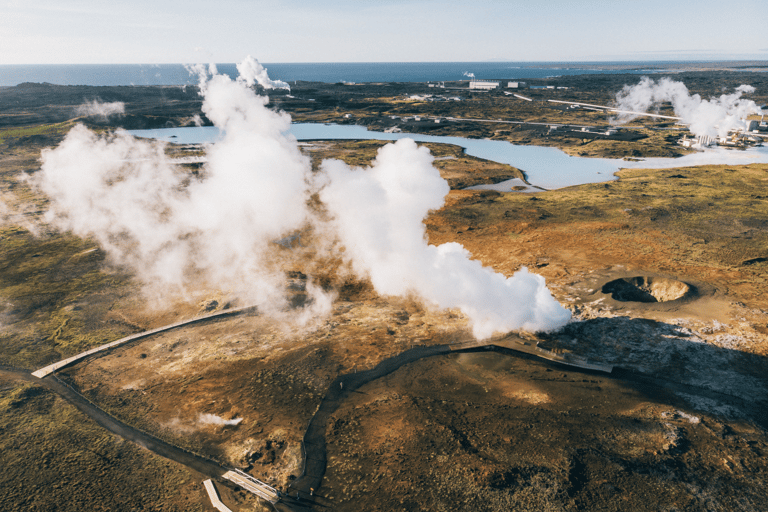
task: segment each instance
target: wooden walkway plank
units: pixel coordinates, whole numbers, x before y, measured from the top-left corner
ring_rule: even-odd
[[[232,512],[220,499],[218,493],[212,480],[208,479],[203,482],[204,485],[210,499],[213,507],[217,509],[220,512]]]
[[[134,334],[100,346],[93,348],[71,357],[62,360],[42,368],[32,373],[35,377],[42,378],[54,372],[77,362],[91,355],[101,352],[107,351],[113,348],[135,340],[146,338],[156,334],[168,331],[188,325],[226,316],[235,315],[246,311],[250,309],[256,309],[252,306],[246,306],[240,308],[230,309],[203,316],[181,321],[158,328]]]
[[[221,477],[234,483],[240,487],[268,501],[273,504],[280,500],[280,493],[276,489],[261,481],[241,471],[235,469],[225,472]]]

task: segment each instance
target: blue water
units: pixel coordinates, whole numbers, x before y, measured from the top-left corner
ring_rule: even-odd
[[[538,79],[553,76],[610,73],[622,73],[645,74],[661,71],[657,66],[663,67],[681,63],[662,62],[607,63],[472,63],[282,63],[264,64],[271,78],[290,82],[298,80],[332,83],[344,81],[353,82],[417,82],[466,80],[465,73],[473,73],[477,79]],[[106,65],[0,65],[0,86],[13,86],[25,82],[71,85],[112,86],[123,85],[187,85],[198,83],[182,64],[144,65]],[[235,64],[217,64],[218,72],[232,76],[237,76]],[[617,64],[631,65],[630,70],[611,70],[606,67]]]
[[[536,187],[553,189],[576,185],[616,180],[614,173],[621,168],[666,168],[710,164],[731,164],[768,163],[768,146],[742,151],[719,148],[691,154],[678,158],[655,158],[632,162],[616,159],[576,157],[571,156],[556,148],[548,147],[515,145],[508,142],[483,139],[469,139],[458,137],[432,136],[420,134],[372,132],[361,126],[306,123],[293,123],[290,132],[299,140],[357,139],[361,140],[370,139],[390,141],[407,138],[422,142],[448,143],[464,147],[468,155],[511,165],[525,172],[529,182]],[[158,139],[181,144],[215,142],[221,134],[216,127],[193,127],[130,131],[134,136]],[[521,184],[517,179],[494,185],[484,185],[479,188],[509,191],[512,186]],[[530,193],[536,189],[527,189]]]

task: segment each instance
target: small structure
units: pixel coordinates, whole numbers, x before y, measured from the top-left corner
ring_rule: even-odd
[[[498,88],[500,85],[500,83],[496,81],[474,80],[469,81],[469,89],[478,90],[492,90]]]
[[[241,488],[273,504],[277,503],[280,499],[280,493],[276,489],[238,469],[233,469],[225,472],[221,477],[232,482]]]
[[[212,480],[208,479],[203,482],[205,488],[211,501],[212,506],[220,512],[232,512],[220,499],[218,493]]]
[[[764,132],[768,131],[768,123],[765,119],[765,115],[750,115],[745,119],[746,127],[746,131],[755,133]]]
[[[514,89],[521,88],[526,88],[527,86],[526,82],[514,81],[509,81],[507,87],[508,88],[516,88]]]
[[[717,140],[716,137],[712,137],[704,135],[697,136],[693,138],[689,138],[685,135],[677,142],[682,146],[688,148],[694,148],[699,147],[701,148],[716,145]]]

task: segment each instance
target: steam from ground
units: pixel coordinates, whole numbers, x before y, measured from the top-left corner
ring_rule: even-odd
[[[136,139],[121,130],[100,137],[81,125],[74,127],[58,148],[42,152],[42,171],[35,176],[35,184],[52,199],[47,220],[58,227],[84,237],[91,236],[118,262],[131,266],[153,294],[180,293],[206,282],[251,301],[279,310],[286,305],[282,272],[273,263],[278,247],[271,241],[306,224],[309,162],[300,152],[294,139],[286,133],[291,118],[265,108],[267,99],[223,75],[215,75],[205,82],[204,113],[225,134],[220,141],[208,148],[208,160],[201,178],[192,178],[168,160],[161,144]]]
[[[657,82],[644,76],[639,83],[633,86],[625,85],[616,97],[617,109],[638,112],[646,112],[652,107],[658,108],[662,102],[671,102],[676,115],[680,117],[682,122],[690,126],[690,131],[697,136],[724,137],[732,130],[747,128],[743,120],[748,115],[762,113],[754,101],[742,98],[743,94],[754,92],[754,87],[747,85],[740,85],[732,94],[724,94],[719,97],[705,100],[698,94],[691,95],[684,83],[663,78]],[[621,124],[638,116],[631,114],[620,114],[615,120]]]
[[[431,210],[442,206],[449,187],[432,163],[434,159],[427,148],[418,146],[408,138],[381,148],[370,169],[351,168],[339,160],[326,160],[321,167],[328,180],[319,197],[335,218],[336,231],[346,249],[345,255],[359,275],[369,275],[376,290],[381,294],[402,296],[412,293],[441,308],[458,308],[471,319],[476,338],[486,338],[499,331],[504,332],[521,327],[527,330],[549,330],[563,325],[570,317],[570,312],[557,303],[546,288],[543,278],[524,269],[507,278],[471,259],[469,252],[456,242],[436,246],[427,244],[423,220]]]
[[[242,75],[237,81],[198,66],[205,115],[224,135],[207,149],[208,160],[197,177],[171,163],[160,143],[137,140],[122,130],[98,136],[81,125],[74,127],[59,147],[42,152],[42,170],[33,177],[33,183],[51,199],[46,219],[59,228],[95,238],[115,261],[130,266],[155,294],[164,294],[207,286],[225,290],[276,314],[286,309],[285,261],[293,251],[275,242],[313,226],[315,251],[321,253],[338,241],[345,247],[344,257],[358,275],[369,277],[378,292],[385,295],[416,295],[441,308],[460,308],[471,320],[475,336],[487,337],[497,331],[554,329],[567,322],[571,314],[553,299],[542,278],[522,270],[508,278],[480,265],[460,244],[428,245],[423,220],[430,210],[441,206],[449,187],[433,166],[430,152],[407,139],[381,149],[371,169],[353,169],[336,160],[324,161],[319,178],[289,133],[290,116],[266,109],[268,98],[256,95],[250,85],[278,87],[283,82],[271,81],[255,59],[247,58],[238,68]],[[310,305],[296,314],[302,322],[329,313],[334,295],[309,281],[306,286]],[[317,191],[328,215],[321,221],[316,209],[308,207],[311,195]]]
[[[223,426],[235,426],[242,422],[243,418],[234,418],[230,420],[226,420],[218,415],[207,413],[203,414],[200,414],[198,418],[198,422],[202,424],[209,424]]]
[[[465,71],[463,74],[463,76],[465,76],[471,79],[474,79],[475,77],[474,73]]]
[[[266,89],[286,89],[290,91],[290,86],[284,81],[270,79],[267,73],[267,69],[262,66],[257,60],[250,56],[237,65],[239,75],[239,79],[241,79],[249,86],[253,86],[256,82]]]
[[[90,102],[87,101],[76,109],[76,114],[80,116],[100,118],[105,121],[112,115],[121,115],[125,113],[125,106],[123,102],[115,102],[103,103],[97,100],[94,100]]]

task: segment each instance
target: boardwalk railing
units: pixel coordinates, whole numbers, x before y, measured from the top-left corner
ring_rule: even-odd
[[[268,501],[273,504],[280,500],[280,493],[276,489],[261,481],[237,469],[226,471],[221,477],[234,483],[240,487]]]
[[[145,338],[157,334],[196,323],[207,321],[213,319],[237,314],[245,312],[249,310],[255,310],[255,306],[248,306],[239,308],[230,309],[203,316],[181,321],[158,328],[134,334],[94,348],[44,367],[32,373],[35,377],[42,378],[58,370],[68,366],[97,353],[106,351],[129,342]]]
[[[612,365],[598,363],[592,362],[582,357],[570,353],[560,354],[541,348],[534,342],[529,342],[515,336],[507,336],[499,338],[493,338],[488,340],[480,341],[475,340],[464,342],[455,343],[450,345],[452,351],[461,351],[485,347],[490,349],[495,348],[507,349],[528,354],[542,359],[561,364],[587,370],[611,373],[613,369]]]
[[[220,499],[218,493],[212,480],[208,479],[203,482],[205,488],[211,501],[213,507],[217,509],[220,512],[232,512]]]

